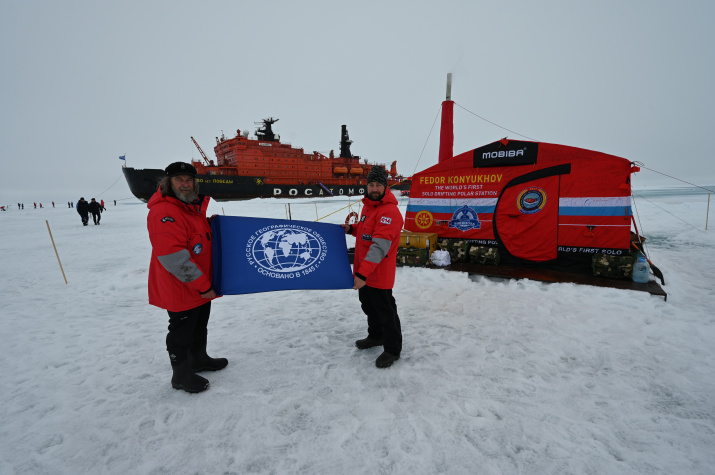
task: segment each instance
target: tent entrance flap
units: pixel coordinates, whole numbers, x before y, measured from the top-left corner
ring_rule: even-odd
[[[505,186],[497,203],[494,215],[494,233],[497,240],[515,257],[535,262],[549,261],[557,258],[558,244],[558,232],[560,175],[570,173],[570,164],[565,164],[531,172],[514,178]]]

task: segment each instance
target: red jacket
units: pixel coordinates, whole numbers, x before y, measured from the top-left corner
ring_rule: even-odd
[[[356,238],[353,274],[365,279],[368,286],[383,289],[390,289],[394,286],[396,267],[396,259],[400,236],[403,225],[403,217],[397,206],[397,199],[388,187],[383,200],[376,202],[366,197],[362,199],[363,205],[360,219],[357,224],[353,225],[352,233]]]
[[[206,212],[210,198],[201,196],[196,204],[187,204],[173,197],[163,195],[158,190],[151,198],[147,205],[149,209],[147,224],[152,250],[148,281],[149,304],[174,312],[189,310],[209,301],[199,294],[211,290],[211,270],[212,264],[211,229],[206,216]]]

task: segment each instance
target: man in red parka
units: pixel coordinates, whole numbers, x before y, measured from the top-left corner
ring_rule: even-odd
[[[402,215],[398,208],[396,198],[387,185],[387,173],[383,167],[375,166],[370,171],[367,177],[367,190],[360,219],[355,225],[342,225],[348,233],[356,237],[353,271],[354,277],[354,289],[358,289],[362,310],[367,315],[368,325],[368,337],[354,342],[359,349],[365,349],[377,346],[383,346],[384,352],[376,359],[376,367],[387,368],[400,358],[402,347],[401,325],[392,291],[394,285],[396,269],[396,258],[403,221]]]
[[[152,249],[148,283],[149,303],[168,311],[169,324],[166,342],[173,370],[172,387],[193,393],[200,392],[209,388],[209,381],[195,373],[201,371],[213,371],[223,369],[229,362],[224,358],[212,358],[207,355],[207,330],[212,300],[217,297],[211,283],[211,265],[212,261],[211,230],[206,214],[209,198],[199,194],[195,176],[197,172],[190,163],[176,162],[168,166],[156,192],[149,200],[147,223]]]

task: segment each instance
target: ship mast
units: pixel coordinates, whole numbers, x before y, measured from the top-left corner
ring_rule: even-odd
[[[340,146],[340,157],[352,158],[353,156],[350,150],[350,147],[353,142],[349,137],[346,125],[342,125],[342,130]]]
[[[280,141],[280,136],[273,133],[271,126],[280,119],[272,118],[264,119],[263,118],[262,122],[256,122],[255,125],[262,125],[264,126],[256,131],[257,140],[276,142]]]

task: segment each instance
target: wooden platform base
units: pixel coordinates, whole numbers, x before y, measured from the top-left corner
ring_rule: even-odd
[[[566,282],[587,285],[648,292],[652,295],[661,296],[667,301],[667,294],[657,282],[653,281],[643,284],[638,283],[625,279],[614,279],[590,275],[578,274],[538,268],[530,268],[500,265],[494,266],[471,264],[456,263],[445,267],[430,265],[426,267],[433,269],[440,269],[451,271],[465,272],[471,275],[483,275],[489,277],[523,279],[528,279],[545,282]]]

